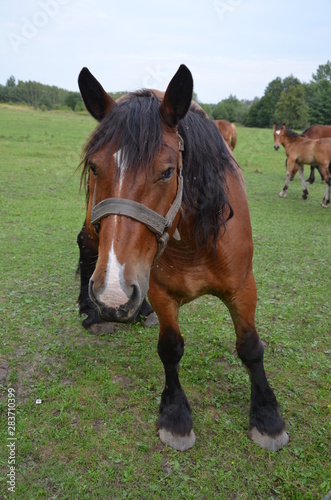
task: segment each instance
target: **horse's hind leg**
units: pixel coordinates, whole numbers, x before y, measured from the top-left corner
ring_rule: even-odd
[[[271,450],[277,450],[288,443],[289,438],[285,430],[285,423],[283,419],[279,414],[277,401],[273,391],[269,385],[265,373],[263,360],[264,348],[256,330],[255,323],[256,290],[255,281],[251,272],[244,285],[236,292],[235,297],[231,302],[227,304],[233,320],[237,337],[237,341],[236,345],[238,354],[248,371],[250,378],[251,386],[250,428],[249,437],[262,447]]]
[[[299,164],[298,167],[299,176],[301,181],[302,185],[303,194],[302,197],[304,200],[308,198],[308,191],[304,177],[304,168],[302,164]]]
[[[306,184],[312,185],[314,183],[315,179],[315,168],[318,168],[319,171],[319,167],[316,165],[311,165],[310,168],[310,174],[308,178],[306,180]]]
[[[323,167],[321,167],[323,178],[325,179],[326,187],[326,191],[321,204],[323,208],[328,208],[330,205],[330,197],[331,177],[330,171],[331,167],[331,163],[328,165],[323,165]]]

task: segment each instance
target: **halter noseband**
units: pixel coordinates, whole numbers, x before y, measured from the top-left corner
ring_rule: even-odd
[[[183,190],[182,163],[182,153],[184,150],[184,142],[181,136],[177,133],[179,142],[179,157],[177,178],[178,180],[176,196],[166,215],[162,216],[153,210],[136,201],[122,198],[108,198],[95,205],[95,190],[94,188],[91,216],[91,224],[96,225],[103,218],[109,215],[121,215],[129,217],[142,223],[148,227],[156,236],[158,244],[158,249],[154,261],[163,253],[169,239],[169,234],[167,231],[171,226],[181,206]]]

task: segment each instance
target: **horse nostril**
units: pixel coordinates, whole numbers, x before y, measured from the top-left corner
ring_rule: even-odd
[[[131,286],[132,294],[131,292],[130,300],[134,302],[132,303],[136,303],[140,301],[141,295],[141,291],[139,286],[137,283],[133,283]]]

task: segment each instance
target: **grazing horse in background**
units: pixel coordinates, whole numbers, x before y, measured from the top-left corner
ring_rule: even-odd
[[[158,423],[160,440],[175,449],[185,450],[193,446],[195,439],[190,405],[179,381],[179,364],[184,352],[184,340],[179,328],[179,307],[204,294],[212,294],[222,300],[229,309],[235,328],[237,353],[249,372],[251,387],[250,438],[264,448],[275,450],[287,444],[288,440],[284,421],[279,414],[277,400],[266,378],[263,361],[263,345],[255,328],[256,288],[252,267],[253,245],[249,212],[242,172],[212,121],[196,103],[192,103],[193,81],[187,66],[181,65],[164,93],[154,90],[143,90],[127,94],[114,102],[86,67],[79,74],[79,87],[87,109],[100,123],[85,146],[83,177],[87,186],[87,211],[80,254],[81,269],[93,271],[89,281],[89,295],[103,320],[127,323],[134,320],[147,293],[159,320],[158,353],[165,370],[165,386],[162,393]],[[91,266],[91,256],[97,253],[97,261]]]
[[[302,134],[307,137],[311,139],[331,138],[331,125],[313,125],[305,130]],[[311,165],[311,169],[309,178],[305,182],[309,184],[313,184],[315,180],[315,169],[317,169],[321,177],[322,181],[324,181],[323,175],[318,165]]]
[[[237,140],[237,133],[235,124],[230,122],[226,120],[213,120],[223,138],[226,142],[232,151],[235,148]]]
[[[312,165],[317,163],[319,165],[326,183],[326,192],[322,202],[322,207],[327,208],[330,203],[330,181],[331,151],[331,139],[326,138],[314,140],[298,134],[289,129],[286,129],[286,124],[278,125],[274,122],[274,149],[277,151],[282,143],[285,150],[287,158],[286,164],[287,168],[286,177],[286,181],[283,190],[278,194],[282,197],[286,197],[291,177],[297,164],[299,175],[302,183],[303,193],[303,199],[308,198],[308,192],[304,177],[304,164]]]

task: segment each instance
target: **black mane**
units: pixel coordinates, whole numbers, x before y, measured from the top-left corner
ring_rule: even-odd
[[[288,128],[286,128],[286,132],[288,136],[293,137],[304,137],[304,133],[299,134]]]
[[[193,229],[197,243],[200,247],[211,242],[215,244],[221,228],[232,215],[232,210],[225,193],[226,173],[230,170],[235,171],[234,162],[218,130],[214,124],[205,114],[203,110],[195,105],[191,107],[189,111],[179,125],[179,133],[184,138],[183,169],[184,184],[183,195],[183,205],[187,212],[194,212],[196,223]],[[88,187],[89,164],[90,158],[98,151],[108,144],[109,151],[115,146],[125,152],[125,164],[137,174],[140,168],[151,167],[154,159],[162,144],[162,127],[159,109],[160,101],[152,91],[142,90],[137,92],[128,94],[117,103],[97,127],[85,146],[84,151],[82,179]]]
[[[305,137],[305,133],[306,131],[300,134],[295,132],[291,129],[287,127],[286,128],[286,134],[291,137]],[[280,124],[279,123],[276,127],[276,131],[282,129],[282,125]]]

